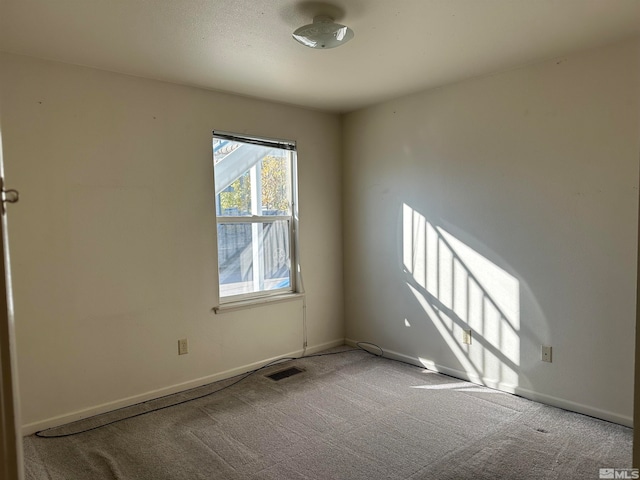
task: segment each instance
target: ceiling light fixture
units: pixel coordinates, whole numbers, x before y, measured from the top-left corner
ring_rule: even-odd
[[[335,23],[331,17],[324,15],[319,15],[313,18],[313,23],[301,27],[294,31],[292,35],[295,40],[308,47],[318,49],[324,49],[333,48],[342,45],[350,40],[354,37],[354,32],[350,28],[340,24]]]

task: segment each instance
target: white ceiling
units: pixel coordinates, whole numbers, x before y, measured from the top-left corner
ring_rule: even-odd
[[[332,4],[295,0],[0,0],[0,50],[266,99],[330,111],[345,112],[408,93],[608,43],[640,34],[640,0],[334,0]],[[298,27],[311,22],[315,14],[331,14],[356,32],[353,40],[340,48],[314,51],[295,42],[290,34]]]

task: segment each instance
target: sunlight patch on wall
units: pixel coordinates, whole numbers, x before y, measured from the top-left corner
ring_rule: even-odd
[[[520,305],[518,280],[503,269],[439,226],[431,223],[421,214],[408,205],[403,203],[402,240],[403,249],[402,254],[404,268],[409,277],[407,285],[437,329],[466,372],[471,376],[489,380],[491,382],[517,384],[520,352]],[[461,343],[462,331],[472,330],[472,345]]]

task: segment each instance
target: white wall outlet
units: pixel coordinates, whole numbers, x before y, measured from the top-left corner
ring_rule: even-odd
[[[467,330],[463,330],[462,335],[462,343],[465,344],[469,345],[472,343],[471,336],[471,330],[469,329]]]
[[[178,353],[179,355],[183,355],[188,353],[188,341],[185,337],[184,339],[179,339],[178,342]]]
[[[541,347],[541,359],[543,362],[547,362],[551,363],[552,361],[552,347],[543,345]]]

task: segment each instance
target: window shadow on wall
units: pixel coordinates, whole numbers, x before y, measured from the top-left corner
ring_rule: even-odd
[[[520,285],[517,279],[447,231],[441,226],[431,222],[423,215],[407,204],[403,204],[402,215],[402,266],[406,285],[446,343],[469,378],[473,381],[493,387],[518,385],[521,335],[520,328]],[[471,345],[464,344],[462,339],[464,330],[471,331]],[[427,367],[437,367],[433,361],[421,358],[422,363]]]

